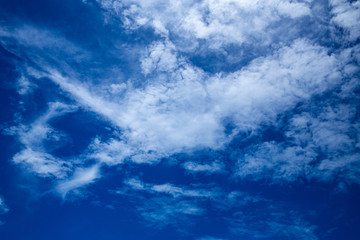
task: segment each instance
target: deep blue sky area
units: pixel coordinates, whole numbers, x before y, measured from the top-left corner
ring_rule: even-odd
[[[360,2],[345,0],[204,0],[198,1],[128,0],[37,0],[33,1],[1,0],[0,5],[0,214],[0,240],[58,240],[62,239],[115,240],[178,239],[201,240],[263,239],[284,240],[360,240],[360,28]]]

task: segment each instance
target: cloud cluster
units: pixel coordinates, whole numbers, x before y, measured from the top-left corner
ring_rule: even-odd
[[[131,30],[135,30],[141,27],[150,27],[154,28],[155,32],[167,38],[170,33],[175,34],[177,39],[181,39],[178,44],[184,50],[190,51],[199,46],[201,40],[205,40],[208,47],[212,49],[221,48],[229,44],[234,44],[252,43],[254,39],[258,40],[262,43],[269,45],[276,31],[272,31],[271,26],[284,21],[290,21],[311,15],[311,1],[290,1],[284,0],[260,1],[236,1],[232,0],[222,1],[213,0],[197,1],[183,1],[174,3],[160,0],[145,1],[139,0],[117,1],[100,0],[98,1],[107,12],[107,21],[114,16],[119,18],[122,22],[124,27]]]
[[[245,178],[260,180],[265,175],[277,180],[293,181],[301,176],[329,181],[340,175],[346,181],[357,182],[359,137],[356,98],[360,53],[355,41],[358,37],[358,28],[353,19],[358,17],[358,2],[330,1],[331,9],[323,16],[317,16],[318,9],[324,9],[323,5],[310,1],[290,1],[284,0],[260,1],[182,1],[177,3],[165,1],[124,1],[98,0],[99,5],[103,10],[107,24],[111,25],[120,19],[125,34],[136,34],[149,27],[157,35],[149,45],[132,46],[138,57],[133,68],[127,72],[128,79],[124,79],[115,71],[106,71],[119,66],[98,58],[95,51],[85,50],[55,31],[41,29],[34,26],[2,27],[0,33],[2,46],[26,62],[19,68],[18,93],[24,97],[35,91],[42,91],[41,79],[54,82],[63,97],[76,104],[76,108],[60,101],[48,103],[48,110],[32,122],[20,122],[17,126],[6,131],[17,136],[23,148],[12,160],[39,176],[57,179],[55,188],[62,196],[99,178],[102,166],[115,166],[126,162],[155,164],[172,155],[208,149],[226,152],[236,136],[246,134],[259,139],[263,133],[263,126],[281,129],[284,141],[255,142],[243,149],[236,149],[240,154],[232,158],[235,162],[223,162],[219,159],[211,163],[196,161],[186,161],[179,164],[188,172],[224,173],[223,168],[236,164],[237,169],[228,173]],[[111,126],[112,136],[90,138],[91,143],[80,155],[62,159],[53,154],[51,146],[64,141],[66,134],[55,130],[48,121],[59,118],[78,109],[95,113],[97,117]],[[329,19],[321,33],[331,30],[334,25],[348,31],[350,44],[343,44],[339,38],[331,39],[337,47],[325,45],[323,39],[317,39],[314,29],[307,29],[303,22],[318,23],[320,18]],[[213,51],[227,55],[226,61],[238,66],[230,71],[208,72],[205,66],[200,67],[194,58]],[[242,58],[249,58],[242,64],[238,64],[230,49],[241,49]],[[119,47],[105,46],[104,52],[128,52]],[[280,42],[275,38],[278,34],[287,36]],[[252,49],[259,50],[260,54],[251,55]],[[99,72],[108,77],[98,80]],[[169,186],[161,186],[169,191],[176,191]]]
[[[358,23],[360,20],[360,4],[358,1],[354,1],[350,2],[345,0],[330,0],[330,4],[332,7],[331,13],[333,14],[331,21],[337,25],[338,26],[343,28],[347,31],[347,35],[345,36],[348,36],[349,40],[353,41],[358,39],[360,36],[360,28]]]
[[[296,0],[193,0],[176,1],[154,0],[88,0],[83,3],[103,17],[93,31],[91,38],[97,44],[86,44],[64,30],[15,23],[0,27],[0,45],[14,56],[18,76],[13,84],[18,94],[18,112],[12,125],[2,132],[17,138],[20,148],[11,161],[28,173],[51,181],[53,192],[64,199],[81,194],[87,186],[101,180],[110,171],[123,171],[118,180],[123,185],[112,193],[111,199],[121,198],[123,203],[128,203],[148,226],[159,228],[169,225],[182,231],[191,224],[205,224],[215,216],[232,239],[264,239],[275,238],[317,240],[316,227],[307,221],[307,215],[280,201],[266,198],[261,194],[239,189],[243,181],[261,185],[296,182],[301,179],[316,184],[320,181],[341,186],[359,184],[360,164],[360,130],[359,107],[360,49],[358,40],[360,36],[360,20],[359,1],[334,0],[328,1]],[[87,142],[74,151],[67,151],[73,134],[57,128],[55,122],[66,125],[71,123],[62,120],[71,114],[77,118],[81,113],[89,113],[85,119],[78,117],[83,129],[91,134],[80,134]],[[153,174],[162,174],[165,165],[180,175],[160,178],[150,184],[142,180],[142,169],[157,169]],[[199,240],[223,239],[207,231],[193,236]],[[8,208],[0,197],[0,214],[6,213]],[[102,130],[93,134],[93,122],[102,126]],[[46,91],[51,97],[42,97]],[[62,157],[61,151],[70,153]],[[42,107],[30,107],[39,103]]]
[[[153,161],[151,156],[164,157],[178,152],[205,147],[215,149],[220,148],[231,139],[231,134],[227,136],[224,132],[224,121],[229,118],[235,126],[233,135],[240,131],[256,131],[263,124],[268,124],[275,121],[278,114],[292,107],[297,103],[308,99],[315,94],[320,94],[334,87],[341,81],[340,72],[342,65],[336,61],[335,56],[328,55],[324,48],[312,45],[303,40],[299,40],[289,47],[282,48],[273,55],[255,60],[242,70],[233,73],[211,76],[186,62],[179,60],[176,69],[171,65],[165,64],[154,68],[164,79],[158,78],[157,74],[148,86],[138,89],[129,89],[120,99],[115,95],[111,101],[90,86],[85,87],[81,82],[64,77],[53,71],[48,77],[56,83],[65,91],[69,92],[79,103],[109,120],[117,127],[122,128],[121,140],[112,140],[108,143],[94,142],[93,148],[101,148],[103,152],[95,154],[106,162],[110,161],[109,156],[114,156],[111,161],[123,162],[125,157],[131,157],[136,162],[147,162],[143,159],[149,154],[149,162]],[[170,54],[156,48],[156,54],[150,55],[159,59]],[[302,68],[307,65],[307,71],[304,75]],[[162,74],[166,70],[168,74]]]
[[[300,113],[289,115],[288,122],[283,129],[283,133],[285,137],[285,141],[279,142],[271,141],[252,146],[244,150],[244,154],[239,160],[239,165],[238,174],[242,177],[266,178],[269,177],[278,180],[294,181],[300,176],[305,178],[312,179],[314,178],[325,181],[332,181],[340,177],[341,181],[352,183],[358,183],[356,176],[359,171],[359,122],[357,106],[358,97],[353,95],[359,85],[350,81],[343,85],[339,91],[328,93],[326,98],[308,102],[302,105]],[[352,91],[347,87],[350,83]]]

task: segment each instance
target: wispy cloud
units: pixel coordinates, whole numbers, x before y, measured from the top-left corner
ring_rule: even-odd
[[[49,103],[49,106],[47,112],[37,118],[35,121],[28,125],[20,124],[22,125],[11,127],[5,130],[5,134],[15,135],[23,146],[24,149],[17,153],[13,158],[14,163],[20,164],[26,167],[30,171],[44,177],[53,176],[57,178],[62,178],[66,176],[72,164],[69,162],[63,161],[51,155],[45,147],[45,142],[57,142],[62,141],[65,135],[61,132],[57,131],[51,127],[48,123],[50,120],[76,110],[76,106],[71,106],[58,102]]]
[[[10,210],[5,203],[3,198],[1,196],[0,198],[0,214],[4,214],[8,212]]]
[[[184,223],[187,218],[204,215],[206,211],[201,202],[207,199],[211,199],[219,194],[210,190],[198,188],[189,188],[182,186],[181,187],[166,183],[164,184],[153,184],[145,183],[138,179],[132,178],[124,181],[125,187],[114,191],[114,193],[124,196],[130,199],[138,199],[134,201],[140,203],[135,206],[136,209],[147,222],[149,225],[161,228],[168,225],[173,225],[175,226],[181,222]]]
[[[260,239],[278,236],[297,239],[317,239],[315,232],[316,226],[310,224],[305,220],[305,216],[283,204],[263,197],[245,192],[235,191],[227,192],[220,188],[216,188],[209,186],[196,187],[178,186],[171,184],[154,184],[146,183],[138,179],[126,179],[124,188],[121,188],[113,192],[134,201],[134,207],[147,222],[152,227],[162,227],[170,225],[176,226],[180,232],[188,224],[195,223],[199,216],[205,216],[210,211],[218,216],[223,216],[217,221],[225,221],[228,229],[231,234],[231,238],[237,237],[252,239]],[[210,237],[196,238],[198,239],[219,239]],[[205,217],[201,221],[207,221]]]
[[[62,181],[57,184],[56,188],[57,192],[59,192],[64,199],[68,193],[78,194],[82,194],[81,193],[78,189],[86,186],[92,183],[98,178],[100,177],[99,166],[100,165],[94,165],[94,166],[87,168],[84,167],[75,169],[73,176],[67,180]]]
[[[180,223],[184,223],[189,217],[200,216],[205,213],[205,209],[199,206],[194,201],[184,200],[176,200],[168,198],[155,198],[151,199],[148,199],[145,204],[137,208],[143,218],[148,221],[151,225],[159,227],[163,227],[169,225],[176,225]]]
[[[190,172],[195,173],[204,173],[208,174],[217,173],[223,173],[224,171],[224,164],[219,161],[215,161],[210,164],[201,164],[196,162],[190,161],[183,163],[184,170],[185,169]]]
[[[316,226],[307,223],[297,211],[291,211],[288,213],[284,213],[284,209],[280,206],[272,205],[268,206],[264,205],[257,205],[257,209],[251,213],[248,211],[244,212],[242,211],[235,213],[233,217],[228,219],[231,225],[231,230],[234,235],[240,238],[253,239],[266,239],[275,237],[279,237],[303,240],[308,239],[314,240],[318,239],[315,233]]]
[[[70,168],[72,164],[68,162],[59,159],[55,157],[50,154],[39,151],[35,151],[28,149],[23,150],[16,154],[13,158],[14,163],[23,165],[29,171],[37,174],[42,177],[48,177],[52,176],[60,179],[66,177],[69,172],[71,171]]]
[[[134,207],[149,225],[161,228],[170,225],[177,226],[182,225],[191,225],[191,222],[207,213],[209,203],[213,204],[214,209],[221,211],[226,211],[230,209],[234,206],[244,206],[252,202],[262,201],[261,197],[249,195],[245,193],[233,191],[234,192],[224,192],[219,188],[212,186],[181,186],[167,183],[163,184],[155,184],[147,183],[135,178],[124,180],[124,187],[114,191],[113,192],[136,202]],[[177,230],[181,231],[186,228],[180,228]],[[190,223],[186,224],[187,220]]]
[[[182,197],[207,198],[211,198],[216,197],[219,193],[210,190],[198,188],[196,189],[189,189],[182,187],[178,187],[168,183],[162,184],[148,184],[144,183],[138,179],[133,178],[125,181],[124,183],[129,186],[133,189],[135,190],[149,192],[155,194],[162,194],[169,195],[176,198],[177,197]]]
[[[10,212],[10,210],[5,203],[4,198],[0,196],[0,217],[2,214],[6,214],[9,210]],[[4,222],[6,221],[2,221],[0,218],[0,226],[6,223]]]

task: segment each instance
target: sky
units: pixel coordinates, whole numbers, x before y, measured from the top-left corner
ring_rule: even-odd
[[[273,240],[360,240],[360,1],[348,0],[187,0],[178,1],[158,0],[0,0],[0,239],[9,240],[99,240],[191,239],[196,240],[266,239]]]

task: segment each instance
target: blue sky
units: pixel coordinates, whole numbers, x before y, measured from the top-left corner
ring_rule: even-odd
[[[360,233],[360,82],[360,2],[343,0],[192,0],[176,1],[154,0],[38,0],[32,1],[2,0],[0,4],[0,101],[2,112],[0,116],[0,239],[18,240],[73,239],[183,239],[206,240],[253,239],[293,239],[306,240],[359,239]]]

